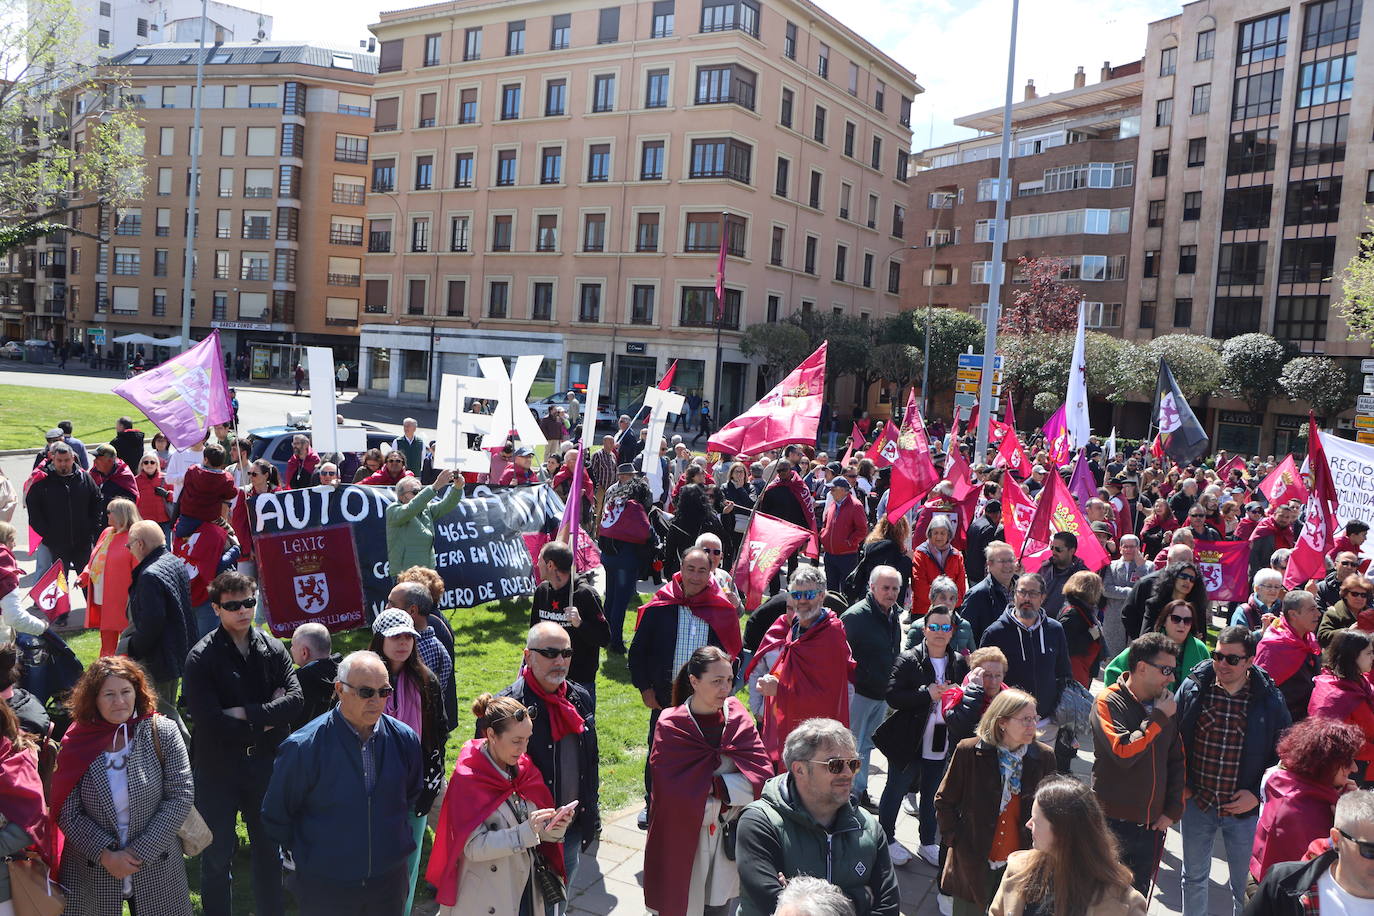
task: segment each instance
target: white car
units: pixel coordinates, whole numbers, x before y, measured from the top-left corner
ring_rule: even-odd
[[[23,351],[21,346],[12,340],[0,346],[0,356],[7,359],[18,360],[23,359]]]
[[[568,399],[567,392],[559,392],[536,401],[529,402],[528,407],[535,416],[541,419],[547,416],[551,407],[556,406],[562,407],[566,410]],[[609,402],[603,402],[598,406],[596,421],[597,427],[612,427],[616,425],[618,416]]]

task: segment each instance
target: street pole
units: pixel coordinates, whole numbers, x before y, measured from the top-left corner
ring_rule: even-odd
[[[1004,106],[994,223],[995,233],[993,243],[989,297],[986,316],[986,329],[979,399],[980,407],[974,461],[982,461],[987,448],[993,399],[993,385],[997,347],[997,327],[1000,317],[1000,299],[1004,266],[1007,203],[1009,196],[1009,167],[1013,97],[1013,88],[1019,0],[1012,0],[1012,8]]]
[[[198,200],[200,146],[203,141],[202,128],[205,35],[208,19],[208,0],[202,0],[201,5],[199,49],[197,57],[192,139],[191,146],[191,175],[189,183],[183,274],[181,340],[181,353],[190,350],[192,277],[195,260],[195,240],[198,223],[197,198]]]
[[[722,330],[724,318],[724,260],[722,257],[719,272],[720,293],[718,297],[716,313],[715,370],[714,391],[715,405],[710,415],[714,424],[718,424],[723,410],[721,393],[722,371]],[[727,248],[726,232],[728,232],[727,211],[721,211],[721,245],[723,250]],[[699,415],[696,419],[701,422]]]

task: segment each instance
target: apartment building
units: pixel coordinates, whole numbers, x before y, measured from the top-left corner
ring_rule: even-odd
[[[302,43],[240,42],[206,46],[191,326],[196,339],[218,327],[225,350],[251,367],[251,378],[262,380],[289,375],[302,345],[333,346],[338,361],[355,363],[363,270],[365,193],[375,55]],[[65,286],[60,311],[73,319],[70,340],[108,349],[115,338],[129,332],[179,333],[189,202],[196,44],[146,45],[114,58],[110,67],[122,76],[123,90],[141,111],[146,173],[145,197],[119,209],[99,207],[73,214],[79,228],[108,235],[107,244],[72,234],[51,252],[64,257]],[[78,148],[83,141],[83,117],[98,117],[99,106],[86,102],[71,131]]]
[[[1341,294],[1334,277],[1355,252],[1367,218],[1365,204],[1374,201],[1374,152],[1369,141],[1374,125],[1370,106],[1353,103],[1374,96],[1374,58],[1357,55],[1364,0],[1293,2],[1230,0],[1186,4],[1179,15],[1150,23],[1135,209],[1149,215],[1133,227],[1132,247],[1144,254],[1132,267],[1126,332],[1142,339],[1169,333],[1198,333],[1222,339],[1253,331],[1269,333],[1305,352],[1353,359],[1371,354],[1368,343],[1347,341],[1347,328],[1330,306]],[[1266,417],[1254,416],[1238,403],[1222,403],[1212,419],[1214,444],[1235,452],[1287,452],[1305,419],[1297,406],[1278,402]]]
[[[1130,245],[1143,76],[1140,61],[1114,67],[1104,63],[1096,82],[1089,84],[1083,66],[1072,75],[1072,88],[1041,96],[1029,80],[1022,99],[1014,104],[1007,204],[1008,233],[1004,251],[1002,303],[1009,301],[1023,278],[1017,268],[1019,258],[1053,257],[1064,261],[1062,278],[1080,289],[1089,304],[1088,324],[1111,333],[1122,326]],[[985,319],[991,274],[1003,109],[999,107],[958,118],[955,124],[981,131],[977,137],[918,152],[919,169],[911,179],[912,242],[922,246],[910,258],[916,280],[903,289],[904,308],[953,307]]]
[[[442,373],[475,373],[478,356],[544,354],[543,382],[560,389],[586,381],[591,363],[606,363],[602,393],[625,409],[676,359],[678,387],[702,391],[721,418],[748,406],[789,367],[762,367],[739,350],[742,329],[807,309],[878,318],[899,309],[904,256],[912,238],[906,225],[911,105],[920,88],[913,74],[839,21],[803,0],[651,0],[609,6],[548,0],[510,0],[494,3],[450,2],[384,14],[371,28],[381,43],[371,144],[360,368],[363,387],[391,397],[433,396]],[[725,240],[723,314],[718,326],[715,286],[722,235]],[[717,391],[717,339],[723,354]]]
[[[73,50],[89,64],[95,64],[98,58],[109,58],[150,43],[198,42],[200,38],[201,0],[74,0],[74,10],[82,25],[80,47]],[[206,11],[206,43],[263,41],[271,39],[272,17],[263,13],[215,0],[209,0]],[[42,8],[33,7],[31,15]]]

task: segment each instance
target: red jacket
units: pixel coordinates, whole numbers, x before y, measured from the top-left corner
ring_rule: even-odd
[[[1374,690],[1366,678],[1348,679],[1339,677],[1326,668],[1317,676],[1308,707],[1309,716],[1333,719],[1357,726],[1365,733],[1366,743],[1356,754],[1356,761],[1363,765],[1366,779],[1374,763]]]
[[[415,476],[413,472],[407,469],[399,473],[393,473],[384,464],[383,468],[360,480],[359,485],[394,486],[403,478]]]
[[[821,548],[826,554],[841,555],[850,555],[858,552],[868,531],[866,511],[852,494],[841,501],[835,502],[826,516],[821,534]]]
[[[1264,801],[1257,826],[1250,863],[1250,873],[1257,881],[1262,880],[1269,867],[1277,863],[1302,860],[1311,841],[1327,837],[1334,821],[1334,808],[1341,791],[1332,785],[1315,782],[1282,767],[1275,767],[1263,784]]]
[[[164,498],[153,491],[160,486],[170,495],[172,489],[160,469],[155,475],[151,476],[140,472],[134,476],[138,489],[137,507],[142,518],[160,523],[169,521]]]
[[[911,586],[912,590],[912,602],[911,613],[912,617],[924,616],[930,606],[929,590],[932,583],[939,575],[946,575],[954,581],[958,589],[958,602],[962,603],[967,586],[965,569],[962,553],[950,546],[943,567],[937,562],[926,541],[913,551],[912,558],[913,569]]]

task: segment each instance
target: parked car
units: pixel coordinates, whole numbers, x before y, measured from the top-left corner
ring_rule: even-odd
[[[16,341],[10,341],[0,346],[0,357],[13,360],[23,360],[23,349]]]
[[[284,477],[292,451],[293,436],[300,434],[311,436],[311,428],[281,425],[254,429],[247,432],[251,446],[251,459],[256,460],[260,458],[270,461]],[[386,448],[397,438],[396,434],[385,432],[369,424],[360,424],[356,426],[345,426],[341,429],[360,428],[366,431],[367,448]],[[350,465],[357,468],[357,460]]]
[[[551,407],[558,406],[566,409],[568,401],[567,392],[559,392],[528,404],[530,410],[540,419],[546,417]],[[609,401],[601,401],[598,407],[596,419],[596,427],[615,427],[618,416]],[[581,398],[578,403],[584,403],[585,399]]]

